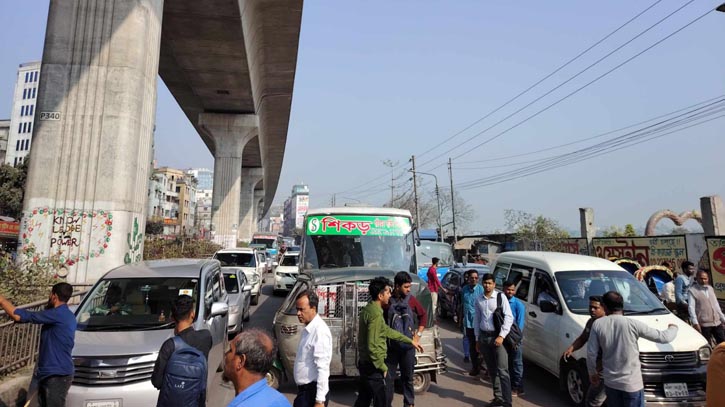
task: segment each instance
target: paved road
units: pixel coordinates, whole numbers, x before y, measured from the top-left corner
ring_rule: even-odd
[[[440,327],[441,337],[448,360],[448,373],[439,376],[438,383],[433,383],[427,393],[416,397],[416,407],[436,407],[481,406],[493,398],[490,384],[466,375],[471,366],[463,363],[463,356],[461,352],[461,336],[450,321],[442,320]],[[559,392],[557,379],[541,369],[525,363],[525,380],[526,394],[521,397],[515,397],[513,405],[522,407],[537,406],[566,406],[567,402],[563,394]],[[272,330],[271,322],[275,312],[281,304],[284,298],[272,296],[271,276],[269,276],[258,306],[253,307],[250,322],[245,326]],[[357,384],[353,381],[337,381],[330,384],[330,407],[353,406],[356,397]],[[222,382],[220,373],[210,389],[210,406],[226,406],[234,397],[233,385]],[[293,382],[282,383],[280,390],[292,403],[296,393],[296,388]],[[396,393],[393,406],[398,407],[403,405],[402,394]]]

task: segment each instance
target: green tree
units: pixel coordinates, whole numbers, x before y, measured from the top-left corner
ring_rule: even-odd
[[[145,228],[145,232],[147,236],[150,235],[158,235],[163,234],[164,227],[164,223],[162,222],[155,222],[147,221]]]
[[[6,164],[0,165],[0,215],[8,216],[13,218],[20,219],[22,215],[22,208],[24,196],[26,177],[27,179],[27,160],[17,167]]]
[[[614,225],[610,226],[602,232],[602,237],[636,237],[637,234],[632,224],[626,224],[623,229],[619,227]]]
[[[560,239],[570,238],[569,233],[565,230],[554,220],[540,215],[534,215],[523,211],[508,209],[504,211],[505,221],[507,228],[515,233],[517,239],[523,248],[532,250],[549,251],[555,250],[560,245]]]

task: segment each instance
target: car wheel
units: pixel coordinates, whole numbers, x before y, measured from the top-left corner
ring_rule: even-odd
[[[571,404],[578,407],[584,406],[586,398],[586,394],[589,384],[587,372],[580,363],[571,363],[563,367],[564,373],[564,389]]]
[[[431,382],[431,377],[429,372],[414,372],[413,377],[413,388],[415,394],[421,394],[427,392],[430,386]]]
[[[280,385],[281,381],[281,372],[276,367],[272,367],[268,373],[266,374],[266,378],[268,385],[274,389],[278,389]]]
[[[259,294],[252,296],[252,298],[250,304],[253,305],[258,305],[259,299]]]

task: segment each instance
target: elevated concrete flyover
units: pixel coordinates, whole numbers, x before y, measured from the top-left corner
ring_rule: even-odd
[[[42,257],[55,255],[67,265],[70,282],[93,281],[112,267],[141,258],[156,101],[156,77],[158,73],[216,160],[212,222],[217,240],[235,244],[237,239],[249,240],[259,213],[266,213],[276,191],[284,154],[296,65],[303,0],[51,0],[37,103],[38,112],[54,112],[48,115],[37,114],[21,233],[23,249]]]

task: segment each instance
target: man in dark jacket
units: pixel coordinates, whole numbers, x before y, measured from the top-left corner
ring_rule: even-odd
[[[172,309],[172,316],[176,322],[175,333],[178,336],[187,344],[202,352],[207,359],[212,346],[212,337],[209,331],[205,329],[197,331],[192,326],[195,318],[194,303],[193,299],[187,295],[180,295],[176,300]],[[151,379],[153,386],[158,389],[162,389],[167,362],[174,352],[175,348],[174,342],[174,338],[169,338],[163,343],[156,361]],[[198,406],[205,406],[206,390],[201,394]],[[163,397],[160,393],[159,398]]]
[[[416,298],[410,293],[412,282],[411,273],[402,270],[394,276],[394,289],[391,297],[387,305],[383,305],[386,321],[391,321],[392,314],[398,312],[404,312],[409,321],[418,323],[410,325],[410,331],[403,334],[410,336],[414,344],[418,343],[425,327],[427,320],[427,312]],[[395,341],[389,341],[385,363],[389,372],[386,379],[387,405],[391,407],[394,394],[394,383],[398,367],[400,367],[401,381],[403,385],[404,407],[414,406],[413,372],[416,361],[415,355],[416,351],[414,346]]]

